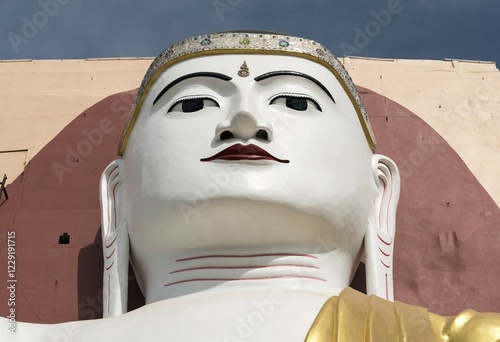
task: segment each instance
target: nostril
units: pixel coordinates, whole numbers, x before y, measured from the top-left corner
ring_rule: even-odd
[[[220,140],[225,140],[230,139],[234,137],[232,133],[230,131],[227,130],[223,131],[220,135]]]
[[[256,138],[266,140],[268,140],[268,134],[266,130],[262,129],[261,129],[257,132],[256,137]]]

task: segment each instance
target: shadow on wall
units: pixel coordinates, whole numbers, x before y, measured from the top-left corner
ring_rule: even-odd
[[[78,319],[83,320],[103,318],[103,274],[102,269],[104,264],[102,253],[101,231],[100,226],[96,234],[94,242],[86,247],[81,249],[78,258],[78,314]],[[129,264],[129,273],[128,280],[129,284],[128,299],[128,312],[144,305],[145,301],[137,283],[132,267]],[[89,267],[89,265],[96,265],[99,267]],[[100,272],[96,272],[96,268],[100,268]]]

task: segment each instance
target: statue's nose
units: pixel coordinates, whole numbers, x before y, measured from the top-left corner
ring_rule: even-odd
[[[233,116],[219,123],[216,129],[216,140],[220,141],[234,138],[244,140],[256,139],[264,141],[272,141],[272,129],[271,124],[267,121],[259,118],[246,110],[241,110]]]

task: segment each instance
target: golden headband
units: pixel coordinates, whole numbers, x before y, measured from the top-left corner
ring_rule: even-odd
[[[162,52],[152,63],[143,79],[120,141],[118,154],[123,155],[130,135],[138,116],[146,94],[154,82],[166,69],[174,64],[187,59],[201,56],[223,54],[278,54],[294,56],[308,59],[321,64],[330,70],[338,80],[348,95],[355,108],[370,148],[375,148],[376,142],[372,128],[365,108],[354,84],[341,62],[327,49],[315,41],[297,37],[268,33],[258,33],[227,32],[207,35],[192,37],[177,43]]]

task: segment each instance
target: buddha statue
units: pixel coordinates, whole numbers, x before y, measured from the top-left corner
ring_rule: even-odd
[[[178,43],[161,53],[153,62],[142,83],[119,145],[119,158],[108,165],[101,178],[100,189],[104,262],[104,319],[48,325],[18,323],[17,334],[27,341],[354,341],[377,339],[385,341],[492,341],[500,338],[498,315],[466,311],[455,317],[443,317],[429,313],[424,309],[393,301],[392,266],[396,210],[400,188],[399,172],[391,158],[372,153],[376,143],[367,114],[352,80],[336,57],[320,44],[306,39],[278,34],[233,32],[199,36]],[[133,266],[147,305],[127,313],[128,262]],[[367,296],[348,288],[363,253],[366,261]],[[2,341],[16,340],[2,330]]]

